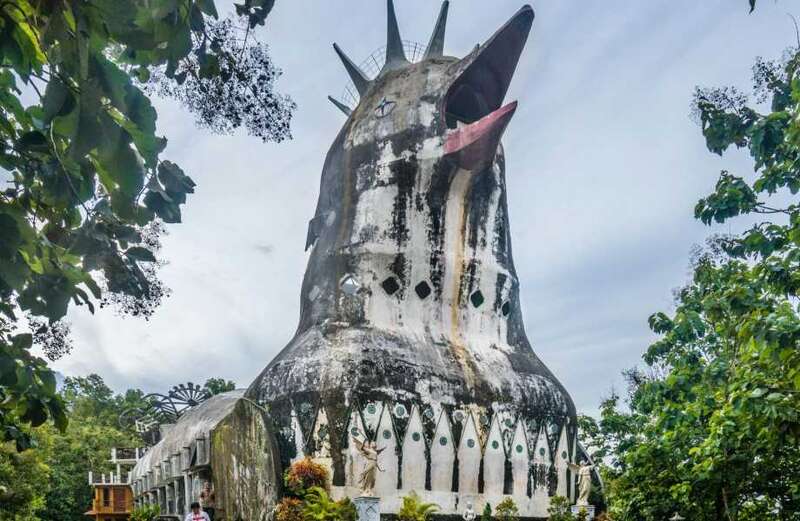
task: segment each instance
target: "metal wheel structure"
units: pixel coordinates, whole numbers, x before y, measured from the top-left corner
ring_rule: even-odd
[[[191,382],[174,386],[165,394],[151,393],[143,396],[143,400],[147,403],[147,407],[127,409],[119,415],[119,424],[124,428],[132,427],[142,435],[146,442],[152,445],[158,442],[160,438],[159,426],[163,424],[171,424],[176,422],[184,412],[201,403],[211,397],[211,393],[205,388]]]

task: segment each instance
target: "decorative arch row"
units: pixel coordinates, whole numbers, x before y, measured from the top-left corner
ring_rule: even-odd
[[[397,490],[426,490],[474,494],[544,496],[560,495],[573,497],[568,462],[575,461],[576,445],[574,426],[516,417],[509,411],[501,410],[488,414],[483,408],[473,405],[452,409],[436,405],[422,405],[385,402],[370,402],[363,406],[351,407],[346,421],[345,438],[335,445],[342,448],[345,471],[345,485],[355,487],[366,463],[354,441],[374,441],[381,452],[379,461],[383,471],[377,474],[376,492],[389,494]],[[293,409],[291,430],[295,441],[295,457],[310,456],[323,461],[331,457],[330,429],[325,409],[319,407],[311,424],[306,421],[305,430],[301,425],[300,416]]]

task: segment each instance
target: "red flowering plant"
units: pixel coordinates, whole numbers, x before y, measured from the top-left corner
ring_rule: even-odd
[[[318,487],[328,491],[329,489],[329,473],[326,467],[315,462],[310,458],[306,457],[293,463],[284,475],[284,482],[288,495],[303,499],[310,489],[314,487]]]

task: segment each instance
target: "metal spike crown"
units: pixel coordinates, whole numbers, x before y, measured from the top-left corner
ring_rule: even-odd
[[[387,0],[387,33],[386,56],[385,62],[378,75],[382,74],[387,71],[404,67],[410,63],[404,52],[403,43],[400,33],[393,0]],[[447,17],[449,8],[449,0],[445,0],[442,5],[433,32],[423,59],[424,60],[443,56]],[[363,96],[370,86],[372,82],[362,69],[346,55],[338,45],[334,42],[333,47],[343,64],[359,95]],[[329,95],[328,100],[348,117],[352,114],[353,109],[343,102]]]

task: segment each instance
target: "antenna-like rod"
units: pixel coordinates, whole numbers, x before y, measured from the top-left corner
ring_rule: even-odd
[[[387,0],[387,35],[386,58],[386,62],[383,70],[387,70],[406,65],[409,63],[405,55],[399,29],[393,0]]]
[[[445,37],[447,18],[449,6],[449,0],[445,0],[442,5],[440,11],[436,24],[425,54],[424,59],[443,56]]]
[[[335,105],[338,109],[342,111],[345,115],[350,116],[352,112],[352,109],[348,106],[336,99],[331,96],[328,96],[328,100]]]
[[[333,45],[334,49],[342,61],[349,75],[360,95],[363,95],[369,89],[370,81],[366,75],[341,49],[335,42]]]

